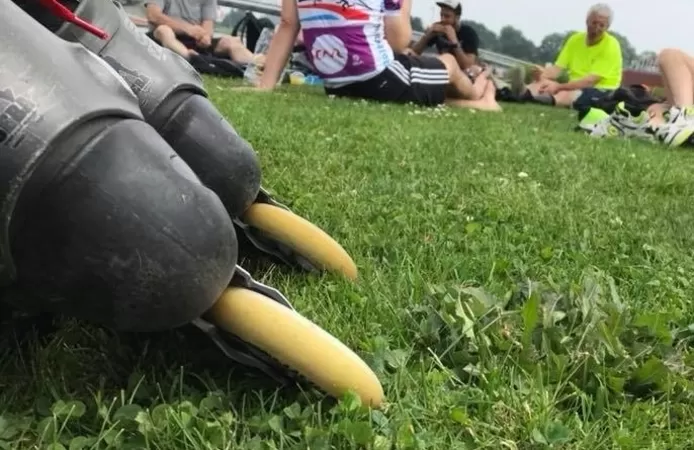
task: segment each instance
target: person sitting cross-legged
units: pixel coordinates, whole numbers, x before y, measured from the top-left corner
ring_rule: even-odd
[[[146,16],[151,28],[147,35],[157,43],[177,53],[188,60],[195,55],[204,54],[225,57],[240,64],[247,64],[255,60],[259,64],[263,63],[264,59],[263,55],[255,56],[238,37],[226,35],[219,37],[213,37],[214,25],[217,12],[217,0],[145,0]]]
[[[495,99],[495,88],[486,70],[472,80],[461,70],[455,57],[450,53],[428,56],[406,55],[402,52],[409,46],[412,37],[411,20],[411,0],[323,0],[319,2],[312,0],[282,0],[280,25],[270,44],[263,73],[257,86],[261,91],[274,89],[281,72],[285,66],[300,29],[306,46],[305,54],[315,73],[321,77],[327,94],[342,97],[358,98],[383,102],[412,103],[422,106],[446,105],[496,111],[501,110]]]
[[[548,67],[535,66],[533,73],[534,82],[525,86],[525,71],[521,66],[511,72],[511,90],[518,100],[558,106],[579,108],[603,98],[620,87],[622,81],[623,61],[620,42],[608,30],[612,22],[613,16],[611,8],[604,4],[596,4],[590,8],[586,21],[587,31],[573,33],[565,42],[554,64]],[[562,83],[556,80],[565,69],[568,73],[568,82]]]

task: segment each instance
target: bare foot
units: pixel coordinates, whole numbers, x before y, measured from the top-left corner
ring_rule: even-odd
[[[231,90],[235,91],[248,92],[263,93],[267,93],[272,91],[272,89],[263,88],[258,86],[250,85],[242,85],[244,86],[239,86],[228,88]]]
[[[499,112],[503,111],[502,107],[494,99],[490,100],[486,98],[483,98],[479,100],[471,100],[449,99],[446,100],[446,104],[450,106],[457,107],[479,110],[482,111]]]
[[[483,111],[501,112],[503,110],[496,100],[494,83],[490,82],[486,86],[482,99],[473,100],[447,99],[446,103],[451,106],[473,109]]]

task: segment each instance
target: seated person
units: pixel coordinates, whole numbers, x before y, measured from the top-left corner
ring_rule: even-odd
[[[300,29],[294,43],[296,47],[305,45],[304,44],[303,33]],[[279,24],[274,27],[274,32],[275,34],[279,30],[280,24]]]
[[[554,65],[544,68],[536,65],[533,72],[534,82],[526,87],[525,82],[525,72],[523,68],[516,68],[511,75],[512,92],[521,100],[565,107],[578,107],[610,93],[621,85],[623,67],[621,47],[619,41],[607,31],[612,21],[612,11],[607,5],[597,4],[590,8],[586,19],[587,30],[583,32],[576,32],[567,39],[562,48]],[[568,72],[569,80],[566,84],[555,81],[564,69]]]
[[[677,49],[665,49],[658,54],[658,63],[664,86],[665,102],[652,105],[648,110],[651,117],[654,121],[665,120],[671,123],[683,123],[694,124],[694,56]]]
[[[402,103],[410,102],[423,106],[433,106],[443,104],[489,110],[500,110],[496,102],[494,84],[489,82],[487,71],[483,72],[472,82],[461,70],[454,56],[448,53],[436,56],[419,56],[402,54],[411,41],[412,31],[410,22],[411,0],[325,0],[319,3],[312,0],[282,0],[280,25],[270,45],[263,73],[257,87],[262,90],[273,90],[293,47],[298,31],[302,29],[307,58],[315,71],[323,80],[325,92],[330,95]]]
[[[436,3],[440,8],[440,21],[430,25],[420,39],[406,53],[421,55],[425,49],[435,45],[439,54],[449,53],[453,55],[461,69],[465,71],[471,69],[478,73],[479,69],[478,62],[479,40],[478,35],[474,29],[468,25],[461,23],[462,5],[458,0],[443,0]]]
[[[193,55],[208,54],[224,57],[241,64],[247,64],[254,60],[254,54],[250,52],[239,38],[226,35],[219,38],[213,37],[214,27],[217,10],[217,0],[145,0],[146,16],[151,29],[147,34],[154,41],[188,59]]]

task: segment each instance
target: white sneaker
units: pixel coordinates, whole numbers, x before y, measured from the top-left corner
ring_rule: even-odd
[[[667,122],[658,126],[651,125],[649,114],[644,110],[637,114],[632,114],[622,101],[615,108],[614,112],[608,117],[603,119],[596,123],[590,135],[594,137],[634,137],[654,142],[659,142],[670,147],[679,147],[688,142],[694,133],[694,108],[687,111],[679,108],[670,110],[666,115]]]
[[[680,107],[672,106],[669,110],[665,112],[664,117],[668,123],[673,124],[681,125],[694,123],[694,106]]]
[[[694,121],[686,122],[682,121],[678,123],[672,123],[668,122],[657,127],[655,134],[656,139],[660,142],[670,147],[679,147],[688,142],[694,133]]]
[[[634,115],[626,107],[623,101],[615,106],[615,109],[612,114],[602,119],[594,125],[590,136],[595,137],[634,137],[644,139],[651,141],[655,140],[656,130],[649,124],[649,116],[645,111],[641,111],[638,115]]]

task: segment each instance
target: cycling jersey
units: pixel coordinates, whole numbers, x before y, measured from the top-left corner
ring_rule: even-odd
[[[394,60],[394,54],[384,35],[384,16],[400,14],[400,0],[297,0],[298,11],[307,57],[315,70],[322,78],[326,86],[339,86],[369,79],[384,71]]]

